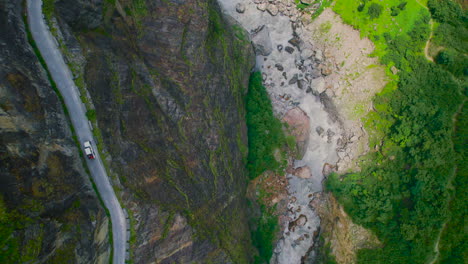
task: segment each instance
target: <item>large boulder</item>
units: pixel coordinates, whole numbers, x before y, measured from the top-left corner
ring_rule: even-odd
[[[311,169],[307,166],[302,166],[304,167],[299,167],[293,170],[292,174],[295,176],[300,178],[305,179],[311,178],[312,174]]]
[[[312,86],[313,93],[317,95],[323,93],[326,89],[325,85],[325,81],[323,77],[318,77],[320,78],[313,79],[311,83],[311,88]]]
[[[251,39],[255,48],[255,52],[258,56],[259,55],[267,56],[272,52],[273,48],[270,36],[268,27],[266,26],[262,26],[252,32]]]
[[[302,159],[306,151],[309,142],[310,128],[310,119],[304,111],[297,107],[288,111],[283,118],[283,122],[287,123],[289,127],[289,134],[296,138],[296,151],[298,159]]]

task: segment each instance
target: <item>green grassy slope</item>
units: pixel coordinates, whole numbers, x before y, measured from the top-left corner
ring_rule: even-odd
[[[464,92],[466,88],[466,73],[458,69],[458,75],[446,65],[429,62],[424,56],[424,48],[430,33],[428,9],[424,8],[425,2],[407,1],[367,1],[363,7],[363,2],[344,0],[337,0],[334,10],[348,23],[361,30],[363,36],[369,36],[377,46],[374,55],[380,56],[381,62],[389,67],[394,66],[400,71],[396,77],[388,71],[393,80],[381,93],[374,98],[375,111],[370,112],[364,121],[366,128],[370,133],[370,147],[374,150],[360,160],[362,172],[341,176],[332,174],[326,185],[328,189],[334,192],[354,221],[374,231],[382,242],[383,246],[377,249],[366,249],[358,252],[358,263],[427,263],[439,259],[451,259],[449,263],[462,263],[459,258],[450,258],[451,253],[446,251],[439,256],[436,252],[438,248],[450,250],[460,250],[461,245],[447,245],[448,241],[464,241],[444,234],[454,232],[444,231],[439,246],[437,242],[441,228],[447,225],[447,231],[451,226],[451,215],[466,216],[466,210],[460,210],[460,192],[451,189],[453,179],[460,181],[459,174],[465,171],[458,167],[464,156],[454,147],[453,138],[454,125],[453,119],[465,97]],[[449,15],[446,22],[464,26],[459,20],[466,17]],[[465,38],[447,36],[457,40],[456,45],[466,45]],[[436,1],[441,9],[446,7],[448,1]],[[430,8],[433,19],[437,20],[436,12]],[[459,137],[466,142],[466,135],[462,133]],[[460,228],[464,225],[457,223],[455,227]],[[398,7],[406,2],[404,9]],[[463,113],[459,120],[463,120]]]

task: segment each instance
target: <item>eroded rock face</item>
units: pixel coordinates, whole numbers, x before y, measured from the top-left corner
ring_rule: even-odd
[[[303,157],[307,148],[310,132],[310,120],[306,113],[302,110],[297,107],[288,111],[283,118],[283,122],[286,122],[289,126],[290,131],[291,135],[295,136],[296,140],[296,146],[297,150],[298,158],[299,159]]]
[[[248,32],[234,32],[222,16],[215,0],[170,0],[114,1],[95,1],[95,9],[102,8],[103,18],[95,30],[80,31],[66,17],[67,9],[80,10],[88,6],[80,1],[62,1],[56,7],[60,29],[69,39],[64,40],[67,46],[73,39],[79,43],[79,51],[85,59],[83,79],[96,109],[97,119],[111,170],[119,177],[123,186],[125,205],[134,215],[137,238],[132,248],[135,263],[147,263],[156,259],[161,263],[185,263],[190,261],[204,263],[247,263],[250,250],[250,237],[245,216],[244,194],[246,181],[241,149],[246,142],[243,97],[246,93],[250,71],[255,62]],[[164,226],[174,226],[169,211],[177,212],[184,219],[176,228],[165,231]],[[194,226],[200,236],[194,236]],[[194,237],[207,238],[198,240]]]
[[[315,193],[313,199],[310,204],[319,214],[321,221],[321,233],[325,240],[324,244],[330,243],[330,246],[332,253],[336,258],[337,263],[356,263],[356,254],[359,249],[366,248],[372,248],[378,246],[380,242],[378,240],[375,235],[361,226],[354,223],[346,213],[341,205],[339,205],[333,195],[329,193]]]
[[[49,82],[42,67],[28,42],[24,23],[22,17],[22,1],[10,0],[0,0],[0,165],[0,208],[2,232],[0,238],[3,244],[0,250],[1,259],[6,263],[25,263],[32,260],[39,260],[43,263],[108,263],[110,253],[108,231],[108,219],[93,190],[87,174],[82,167],[82,162],[60,102]]]

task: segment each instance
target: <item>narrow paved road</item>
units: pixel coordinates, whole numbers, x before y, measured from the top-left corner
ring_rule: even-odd
[[[85,109],[78,94],[78,90],[73,81],[71,73],[66,64],[48,28],[45,23],[42,12],[42,0],[27,0],[28,23],[33,37],[59,90],[63,97],[79,141],[82,145],[84,141],[93,139],[93,135],[89,126],[88,120],[85,114]],[[97,152],[96,154],[96,160],[90,160],[86,159],[88,167],[105,205],[109,211],[112,223],[113,247],[113,264],[123,264],[125,261],[125,250],[127,238],[126,227],[126,219],[122,209],[112,187],[102,162]],[[92,142],[94,149],[97,150],[95,143]]]

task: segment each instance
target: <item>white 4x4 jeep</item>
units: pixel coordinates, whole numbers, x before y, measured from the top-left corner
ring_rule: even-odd
[[[86,155],[88,159],[95,159],[95,153],[92,146],[90,141],[85,141],[84,144],[85,155]]]

